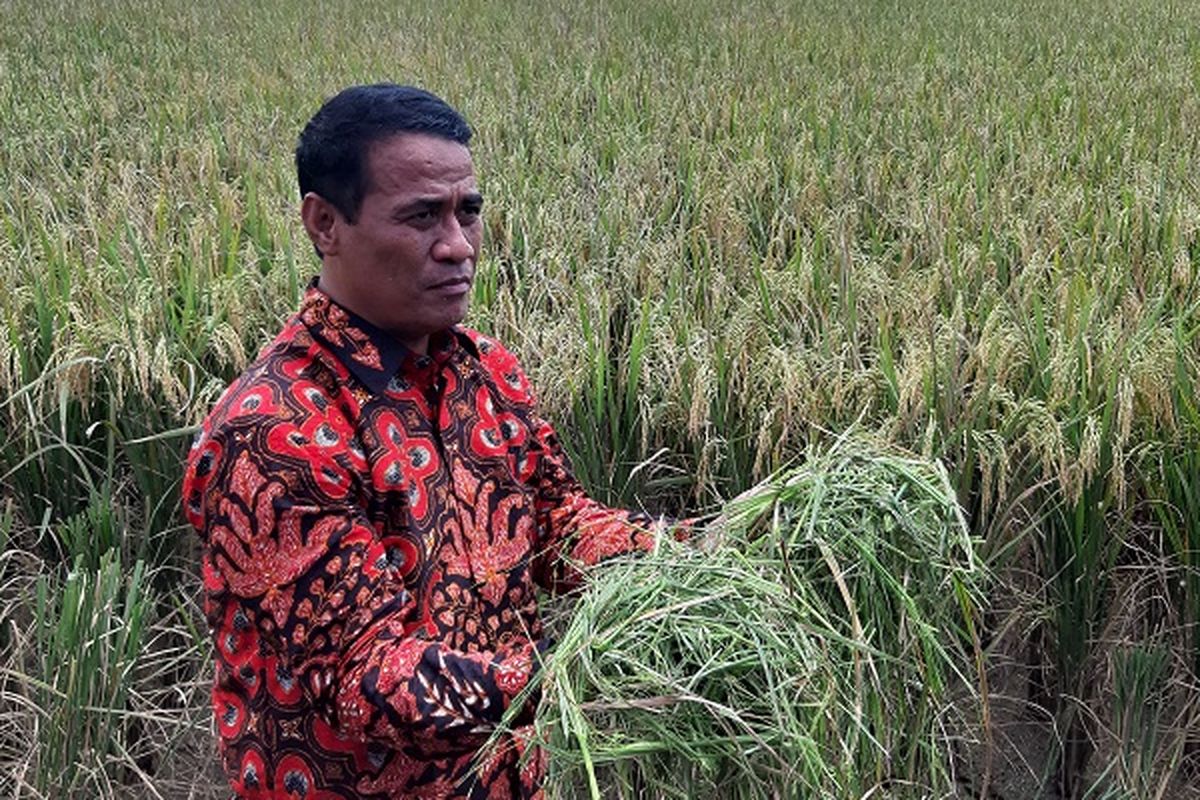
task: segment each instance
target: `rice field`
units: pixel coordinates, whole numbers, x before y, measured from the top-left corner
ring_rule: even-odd
[[[476,129],[473,151],[486,202],[485,243],[469,324],[496,335],[520,355],[584,482],[601,499],[666,513],[705,512],[852,429],[942,463],[993,578],[977,636],[986,720],[949,742],[962,797],[1193,798],[1200,780],[1200,432],[1200,5],[1179,0],[830,2],[484,2],[190,4],[169,0],[64,3],[0,0],[0,451],[0,795],[26,798],[223,797],[212,763],[206,634],[197,604],[196,545],[178,513],[179,469],[195,423],[295,305],[317,262],[299,224],[291,156],[298,130],[323,99],[349,83],[386,80],[422,84],[461,109]]]

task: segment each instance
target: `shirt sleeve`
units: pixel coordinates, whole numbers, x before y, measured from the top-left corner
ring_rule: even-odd
[[[533,444],[526,458],[535,462],[530,484],[534,491],[539,537],[534,576],[544,587],[554,590],[570,589],[582,581],[581,568],[592,566],[608,558],[627,553],[652,550],[657,535],[674,525],[672,521],[640,512],[612,508],[590,498],[574,475],[568,458],[552,425],[534,416]]]
[[[329,425],[317,437],[290,422],[274,419],[229,427],[201,437],[189,458],[184,487],[186,512],[204,541],[203,574],[208,606],[221,648],[221,620],[239,617],[252,625],[265,656],[283,659],[315,708],[342,735],[359,740],[379,740],[422,759],[477,750],[537,669],[541,644],[525,642],[506,650],[464,653],[427,639],[415,615],[415,604],[370,522],[355,502],[354,449],[327,446],[330,439],[350,435],[349,426]]]
[[[533,492],[538,534],[533,574],[539,584],[550,590],[570,589],[582,581],[580,569],[617,555],[652,549],[657,536],[666,531],[678,538],[685,537],[688,523],[635,511],[611,508],[591,498],[573,473],[569,458],[551,424],[538,415],[534,393],[515,356],[493,340],[485,340],[481,349],[483,360],[503,396],[525,411],[530,427],[530,442],[524,455],[520,477]]]

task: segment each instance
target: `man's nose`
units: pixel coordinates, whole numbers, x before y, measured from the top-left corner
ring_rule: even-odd
[[[476,257],[475,249],[467,235],[467,232],[455,216],[451,216],[449,220],[443,224],[441,235],[433,247],[432,255],[436,260],[457,263],[463,262]]]

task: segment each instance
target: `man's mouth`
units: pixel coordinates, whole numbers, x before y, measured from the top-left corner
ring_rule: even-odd
[[[427,288],[434,290],[469,286],[471,282],[471,276],[459,276],[432,285]]]

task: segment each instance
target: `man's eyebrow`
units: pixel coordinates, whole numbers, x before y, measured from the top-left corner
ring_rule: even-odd
[[[432,197],[419,198],[411,199],[399,204],[393,209],[393,213],[397,215],[415,211],[439,208],[444,201],[442,198]]]
[[[399,205],[394,209],[393,214],[398,215],[422,210],[439,209],[446,203],[447,198],[440,196],[428,196],[411,199]],[[464,195],[461,200],[461,205],[482,205],[484,199],[482,194],[478,192],[472,192]]]

